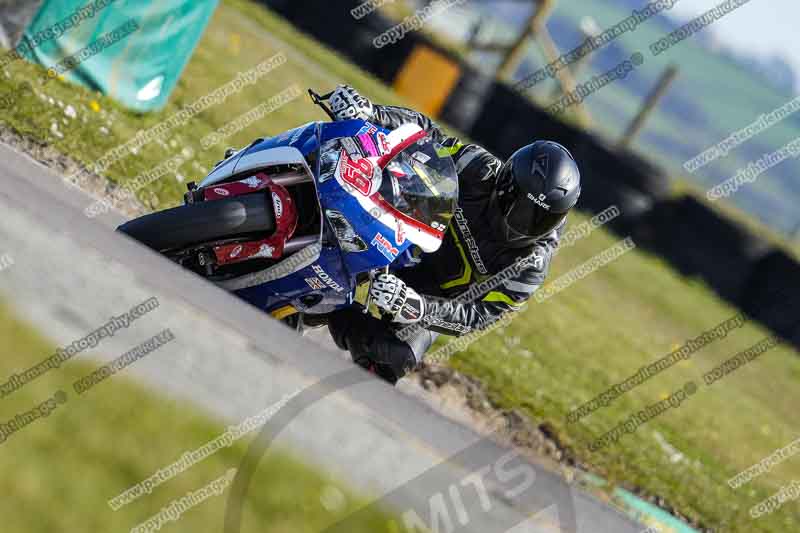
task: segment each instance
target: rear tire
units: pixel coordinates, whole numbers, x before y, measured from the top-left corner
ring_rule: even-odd
[[[182,206],[151,214],[129,221],[116,229],[158,252],[183,248],[209,242],[257,234],[268,235],[274,232],[276,226],[272,203],[266,194],[258,193],[226,199],[201,202]]]

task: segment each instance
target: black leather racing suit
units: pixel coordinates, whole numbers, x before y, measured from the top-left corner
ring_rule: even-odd
[[[432,134],[435,140],[451,151],[459,178],[459,197],[457,210],[446,232],[442,246],[434,254],[422,254],[421,263],[412,268],[401,270],[395,273],[419,293],[426,296],[426,308],[423,322],[398,334],[399,327],[350,310],[335,313],[328,322],[332,335],[339,348],[350,350],[354,360],[364,366],[370,366],[391,383],[418,364],[438,333],[459,336],[485,328],[510,311],[518,309],[544,281],[564,224],[543,238],[521,248],[502,241],[493,233],[489,219],[503,214],[489,211],[489,200],[502,162],[483,148],[474,144],[461,144],[457,138],[447,136],[426,116],[410,109],[374,105],[373,122],[389,130],[413,122]]]

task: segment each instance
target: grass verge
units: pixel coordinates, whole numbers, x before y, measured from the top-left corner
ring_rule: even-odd
[[[749,509],[800,475],[800,462],[790,460],[734,491],[725,481],[799,437],[796,419],[800,362],[794,349],[779,345],[709,388],[703,383],[702,374],[772,333],[749,322],[615,400],[575,423],[567,424],[567,413],[709,329],[738,313],[700,282],[680,276],[661,259],[635,249],[541,303],[534,303],[508,326],[479,340],[450,361],[454,369],[482,381],[492,402],[500,408],[519,411],[535,421],[546,423],[576,462],[622,486],[663,498],[667,504],[698,523],[732,532],[789,531],[800,528],[800,511],[789,503],[773,514],[754,520],[748,514]],[[678,408],[667,411],[606,448],[592,453],[589,444],[641,409],[667,397],[689,381],[695,381],[699,390]],[[616,243],[619,238],[601,229],[558,254],[549,278],[550,282]],[[580,215],[572,218],[572,225],[583,221]]]
[[[241,463],[249,438],[222,449],[142,497],[114,512],[106,501],[224,432],[226,428],[183,403],[159,397],[121,376],[115,376],[79,397],[70,385],[96,368],[80,360],[69,362],[21,388],[3,400],[0,419],[4,423],[62,390],[67,400],[47,417],[33,422],[1,443],[0,466],[5,474],[0,481],[0,513],[3,517],[3,532],[48,533],[54,531],[128,531],[190,492],[196,491]],[[283,452],[270,452],[261,462],[244,508],[242,531],[285,533],[320,531],[368,503],[344,488],[342,484],[308,467]],[[54,347],[14,316],[8,307],[0,303],[0,378],[4,383],[11,374],[36,363],[53,353]],[[198,531],[221,530],[228,490],[184,512],[172,531]],[[389,515],[370,511],[356,527],[357,532],[389,531]]]

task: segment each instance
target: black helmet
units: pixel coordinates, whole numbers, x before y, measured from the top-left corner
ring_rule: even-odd
[[[580,195],[580,173],[574,158],[566,148],[552,141],[538,141],[516,151],[501,168],[498,174],[496,187],[491,200],[493,212],[503,215],[490,217],[497,233],[507,242],[524,245],[548,234],[563,222],[568,212],[577,202]]]

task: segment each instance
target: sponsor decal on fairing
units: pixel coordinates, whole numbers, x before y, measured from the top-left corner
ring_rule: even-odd
[[[374,134],[379,131],[377,127],[369,122],[365,122],[356,135],[361,135],[365,134],[370,135]]]
[[[391,152],[391,146],[386,136],[383,132],[379,132],[376,134],[378,142],[378,147],[381,155]]]
[[[280,197],[274,192],[272,192],[272,198],[274,207],[275,217],[278,219],[282,218],[283,214],[283,203]]]
[[[304,280],[309,287],[314,290],[324,290],[325,286],[321,280],[316,277],[312,277],[310,278],[304,278]]]
[[[321,279],[323,283],[334,290],[339,293],[344,292],[344,288],[334,280],[324,270],[321,265],[316,264],[311,267],[317,275],[319,279]]]
[[[397,248],[393,247],[391,243],[381,233],[377,233],[371,242],[372,245],[376,247],[381,254],[391,261],[393,261],[398,256],[399,252]]]
[[[259,250],[251,257],[256,258],[274,258],[275,248],[268,244],[261,244]]]

